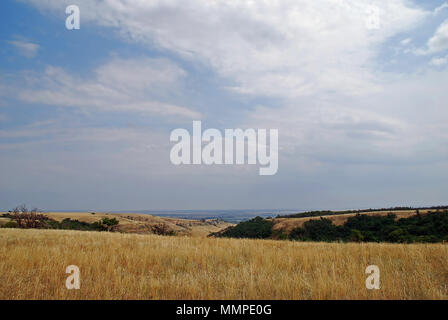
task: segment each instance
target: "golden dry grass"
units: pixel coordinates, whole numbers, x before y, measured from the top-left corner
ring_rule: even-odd
[[[224,239],[184,237],[50,230],[0,229],[0,299],[447,299],[448,271],[448,246],[443,244],[356,244],[302,243],[285,241]],[[381,290],[367,290],[365,286],[365,267],[372,264],[378,265],[381,272]],[[67,290],[65,286],[65,267],[73,264],[79,266],[81,273],[81,290]]]

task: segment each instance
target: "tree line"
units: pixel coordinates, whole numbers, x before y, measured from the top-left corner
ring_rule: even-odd
[[[387,215],[364,215],[358,214],[347,219],[343,225],[336,225],[328,218],[313,219],[305,222],[302,227],[298,227],[294,229],[289,233],[282,231],[273,232],[273,222],[259,217],[240,223],[236,226],[227,228],[223,231],[212,234],[210,236],[240,238],[256,238],[260,239],[273,238],[303,241],[348,242],[363,242],[420,243],[431,243],[448,241],[448,210],[433,212],[422,215],[418,210],[416,215],[406,218],[397,219],[396,215],[391,213]]]
[[[92,223],[84,222],[74,219],[67,218],[60,221],[54,220],[43,214],[39,213],[37,209],[28,210],[25,205],[21,207],[18,207],[2,215],[2,217],[12,219],[1,227],[6,228],[19,228],[28,229],[32,228],[37,229],[56,229],[73,230],[96,231],[113,231],[114,227],[120,223],[116,218],[104,218],[98,221]]]
[[[429,210],[448,210],[448,206],[440,206],[422,207],[414,208],[416,207],[396,206],[398,207],[372,209],[372,208],[367,209],[349,210],[342,210],[338,211],[328,210],[318,210],[310,211],[299,213],[284,215],[277,215],[277,218],[296,218],[311,217],[320,216],[339,215],[344,214],[363,213],[376,212],[399,211],[406,211]]]

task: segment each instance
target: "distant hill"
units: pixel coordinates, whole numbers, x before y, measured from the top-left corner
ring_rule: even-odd
[[[45,212],[44,215],[59,222],[69,219],[72,221],[77,221],[90,224],[100,221],[105,218],[110,219],[115,218],[119,223],[111,228],[117,232],[141,234],[167,234],[193,236],[206,236],[210,233],[219,231],[233,225],[233,224],[217,219],[204,219],[200,220],[160,217],[146,214],[124,213],[104,213],[82,212]],[[11,219],[0,216],[0,225],[8,223]]]
[[[443,242],[448,241],[448,211],[440,207],[434,209],[409,209],[370,211],[362,213],[348,213],[336,214],[332,212],[328,215],[297,217],[279,217],[271,219],[264,219],[259,217],[246,221],[211,234],[210,236],[221,237],[242,238],[277,239],[286,239],[303,241],[384,242],[400,242],[404,243],[421,242]]]
[[[309,211],[284,215],[277,215],[278,218],[298,218],[320,216],[339,215],[348,214],[375,213],[388,212],[392,212],[396,213],[401,211],[408,212],[416,212],[417,210],[421,211],[436,210],[448,210],[448,206],[433,206],[429,207],[416,207],[418,208],[410,207],[395,207],[387,208],[373,209],[343,210],[336,210],[338,211],[330,210],[319,210]]]

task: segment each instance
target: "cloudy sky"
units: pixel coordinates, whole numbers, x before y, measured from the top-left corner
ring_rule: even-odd
[[[448,168],[448,4],[443,1],[309,0],[97,0],[1,0],[0,16],[0,209],[6,210],[23,203],[46,210],[206,209],[317,208],[352,208],[447,204]],[[279,169],[275,176],[258,176],[258,165],[174,166],[170,161],[170,132],[176,128],[192,129],[192,120],[201,120],[204,128],[271,128],[279,130]],[[65,8],[72,4],[80,6],[81,30],[67,30]]]

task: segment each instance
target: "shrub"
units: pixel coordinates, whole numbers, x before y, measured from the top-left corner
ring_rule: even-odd
[[[49,218],[42,214],[38,213],[38,209],[36,208],[30,211],[29,211],[25,205],[12,209],[12,213],[9,213],[8,216],[17,223],[17,228],[45,228],[46,222]]]
[[[17,228],[18,226],[17,222],[13,221],[8,221],[6,224],[2,225],[2,228]]]
[[[153,225],[151,228],[153,233],[159,235],[164,235],[171,236],[175,235],[175,232],[168,227],[169,226],[163,223],[161,223],[159,224]]]
[[[257,238],[261,239],[270,237],[272,234],[272,221],[266,220],[260,217],[256,217],[252,219],[247,221],[241,222],[235,226],[227,228],[223,232],[214,234],[216,236],[224,237],[241,238]]]
[[[364,240],[364,237],[360,230],[354,229],[352,229],[351,232],[351,240],[355,242],[360,242]]]

